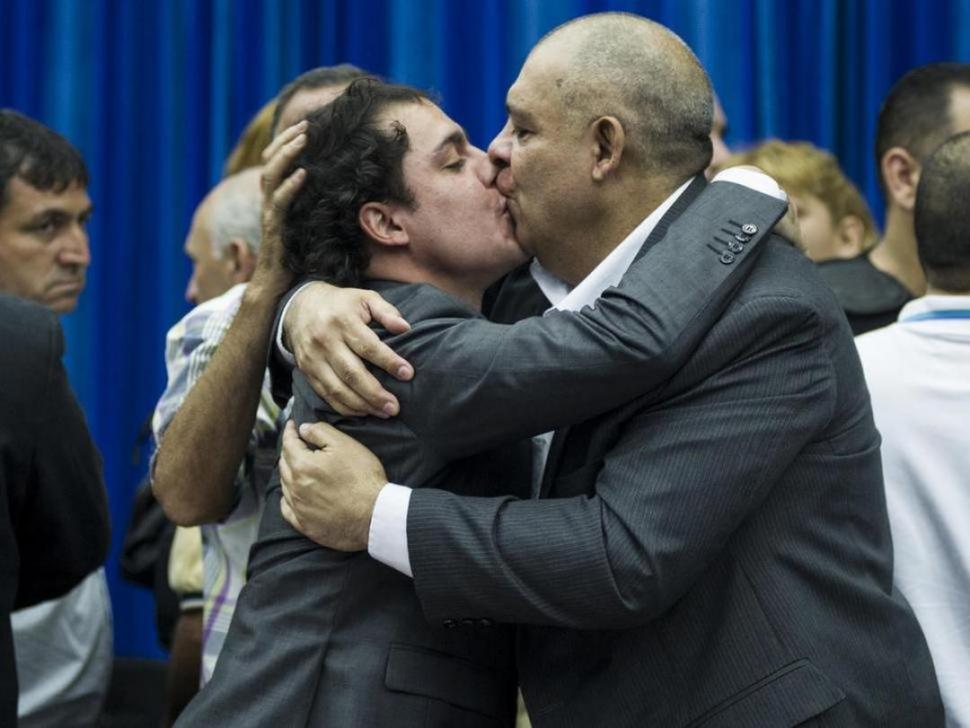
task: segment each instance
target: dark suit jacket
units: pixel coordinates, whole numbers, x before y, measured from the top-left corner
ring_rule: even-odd
[[[390,384],[402,402],[401,416],[392,420],[340,418],[318,399],[299,372],[294,373],[294,421],[328,420],[375,450],[393,481],[449,488],[454,493],[485,496],[511,492],[528,496],[528,477],[512,480],[512,473],[528,474],[529,449],[472,457],[474,453],[601,412],[663,383],[681,365],[751,268],[762,237],[784,212],[785,204],[730,184],[714,185],[666,239],[630,269],[621,286],[579,315],[558,312],[509,327],[487,322],[457,300],[429,286],[382,282],[371,284],[412,323],[411,331],[388,342],[416,367],[413,382]],[[251,554],[250,573],[212,681],[184,714],[178,725],[448,726],[510,725],[514,717],[513,629],[474,619],[454,630],[426,622],[410,579],[362,554],[344,554],[320,548],[293,531],[280,517],[278,488],[270,490],[258,540]],[[762,230],[725,264],[716,244],[731,210],[743,207]]]
[[[57,318],[43,307],[0,294],[0,423],[0,726],[16,725],[17,685],[9,618],[10,611],[63,595],[106,559],[109,538],[107,506],[100,461],[62,367],[63,337]]]
[[[879,459],[879,442],[851,333],[834,297],[806,258],[782,242],[769,241],[751,276],[687,362],[663,388],[556,435],[539,500],[461,498],[441,490],[415,490],[408,515],[408,545],[418,595],[429,620],[449,625],[468,617],[528,625],[519,631],[518,668],[526,703],[536,728],[555,726],[781,728],[798,725],[901,727],[942,725],[942,711],[930,657],[917,621],[892,584],[892,552]]]

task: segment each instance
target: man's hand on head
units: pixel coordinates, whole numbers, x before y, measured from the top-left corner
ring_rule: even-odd
[[[284,177],[306,144],[306,122],[302,121],[277,135],[263,153],[264,164],[261,176],[262,202],[261,218],[262,238],[255,271],[251,283],[253,287],[266,289],[278,297],[292,284],[293,274],[284,267],[283,258],[282,227],[286,211],[305,180],[306,172],[300,167]]]
[[[289,304],[283,324],[284,340],[293,353],[298,367],[304,373],[315,392],[329,403],[338,413],[345,415],[372,415],[385,418],[399,414],[399,403],[366,368],[365,360],[403,381],[411,380],[413,368],[385,344],[368,324],[375,321],[391,333],[405,333],[410,327],[395,308],[375,292],[356,289],[341,289],[322,282],[314,282],[300,290]]]
[[[370,524],[375,502],[387,479],[380,461],[366,447],[326,423],[304,424],[299,433],[291,420],[285,428],[279,466],[282,488],[281,512],[286,521],[302,534],[321,545],[343,551],[367,550]]]

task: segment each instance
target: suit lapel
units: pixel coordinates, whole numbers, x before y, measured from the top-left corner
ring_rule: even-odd
[[[641,247],[636,257],[637,260],[664,237],[671,224],[686,210],[707,186],[707,181],[703,175],[697,175],[660,220]],[[571,427],[562,427],[555,432],[546,461],[540,486],[539,497],[545,497],[549,493],[562,460]],[[574,427],[580,427],[585,425],[580,424]]]

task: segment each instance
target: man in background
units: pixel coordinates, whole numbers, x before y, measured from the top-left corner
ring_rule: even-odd
[[[18,681],[10,621],[11,609],[27,607],[62,596],[105,561],[109,542],[108,515],[100,458],[88,432],[84,417],[71,390],[61,360],[64,346],[61,328],[54,313],[27,300],[0,293],[0,333],[6,345],[0,349],[0,375],[5,383],[0,389],[0,726],[17,726]],[[71,725],[91,725],[96,714],[87,710],[84,720]],[[28,723],[35,725],[42,721],[35,716]],[[66,711],[56,715],[66,719]]]
[[[918,257],[913,222],[913,211],[922,162],[930,152],[951,135],[970,129],[970,63],[938,63],[915,68],[902,77],[889,92],[879,113],[875,149],[879,178],[886,205],[883,238],[869,253],[849,260],[834,260],[820,265],[820,272],[837,296],[856,335],[894,322],[902,307],[915,296],[922,296],[926,289],[926,280]]]
[[[56,314],[73,311],[84,288],[87,269],[91,261],[86,224],[92,210],[86,166],[79,152],[67,141],[39,123],[13,111],[2,110],[0,118],[0,291],[41,304]],[[103,569],[95,568],[67,595],[12,614],[12,624],[20,685],[18,710],[21,726],[92,725],[97,719],[107,691],[112,661],[110,604]],[[101,523],[106,535],[107,521]]]
[[[970,437],[967,426],[970,421],[970,217],[965,210],[970,193],[970,132],[964,132],[943,143],[925,162],[917,189],[914,212],[917,249],[927,280],[927,294],[904,305],[896,323],[856,338],[869,389],[876,423],[882,436],[882,460],[895,555],[894,578],[920,621],[930,647],[947,715],[947,726],[970,726],[970,694],[967,690],[967,677],[970,673],[970,533],[965,522],[970,509]]]

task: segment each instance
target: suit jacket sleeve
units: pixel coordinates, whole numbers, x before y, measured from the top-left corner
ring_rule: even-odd
[[[408,544],[417,592],[429,620],[480,616],[502,621],[586,628],[621,628],[645,623],[666,611],[723,549],[732,533],[766,496],[785,468],[832,416],[835,383],[831,361],[820,338],[818,316],[806,303],[782,297],[749,300],[729,317],[730,339],[739,342],[697,387],[660,406],[647,407],[626,421],[619,440],[602,462],[588,465],[598,469],[593,496],[524,501],[507,498],[462,498],[440,490],[420,489],[412,493],[408,518]]]
[[[62,330],[55,317],[47,318],[50,356],[41,369],[44,383],[35,413],[28,420],[33,430],[34,447],[22,507],[16,518],[16,528],[20,551],[20,575],[16,603],[17,609],[64,594],[105,561],[109,544],[109,522],[101,459],[88,431],[84,416],[69,385],[61,359],[64,347]]]
[[[438,457],[453,459],[485,450],[498,444],[584,420],[658,387],[677,371],[723,311],[737,287],[748,275],[761,241],[786,210],[785,202],[727,182],[709,185],[660,240],[632,265],[619,285],[578,314],[557,311],[507,326],[476,319],[431,318],[416,324],[410,333],[389,341],[398,352],[415,364],[416,376],[409,384],[385,379],[385,385],[407,403],[400,417]],[[741,215],[759,228],[742,253],[721,258],[731,218]]]

